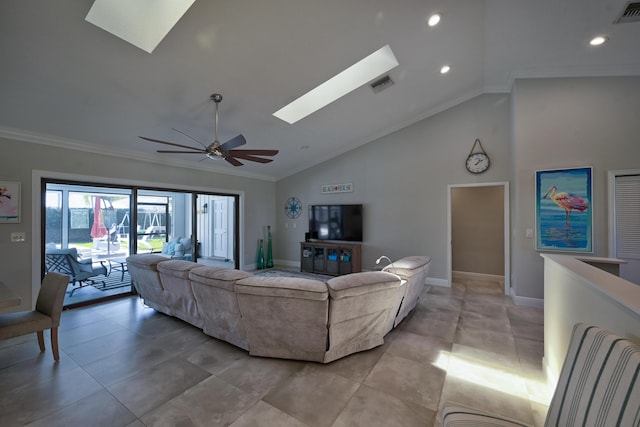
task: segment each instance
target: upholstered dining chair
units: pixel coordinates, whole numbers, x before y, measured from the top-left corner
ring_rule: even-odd
[[[43,279],[37,300],[35,310],[31,311],[0,315],[0,339],[7,339],[36,332],[41,353],[45,351],[44,334],[45,329],[51,329],[51,343],[54,360],[59,361],[58,338],[58,331],[65,293],[69,280],[69,276],[53,272],[48,272]]]
[[[629,341],[600,328],[583,324],[575,324],[568,350],[560,375],[558,383],[548,410],[545,423],[545,427],[574,427],[578,426],[601,427],[640,427],[640,348]],[[497,427],[529,426],[524,423],[497,415],[456,404],[445,404],[442,413],[442,427],[472,426]]]

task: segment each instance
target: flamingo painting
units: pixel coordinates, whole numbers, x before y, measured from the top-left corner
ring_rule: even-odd
[[[593,252],[592,223],[592,167],[587,167],[536,171],[535,179],[536,183],[536,250],[546,250],[588,252]]]
[[[544,198],[550,198],[556,205],[565,210],[565,221],[567,228],[570,224],[570,214],[572,210],[582,212],[586,211],[589,207],[588,203],[581,197],[572,193],[562,192],[558,192],[556,186],[551,186],[543,197]]]

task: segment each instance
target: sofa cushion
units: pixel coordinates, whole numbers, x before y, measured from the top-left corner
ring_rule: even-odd
[[[156,254],[137,254],[127,257],[126,260],[128,265],[133,265],[141,269],[157,271],[157,267],[158,263],[162,262],[167,261],[166,257],[161,256]]]
[[[235,283],[239,280],[253,276],[251,273],[247,272],[223,267],[209,266],[203,266],[201,267],[197,267],[189,272],[189,278],[194,282],[226,289],[233,292],[235,289]]]
[[[332,299],[338,299],[360,295],[390,288],[400,287],[402,284],[401,280],[395,275],[387,272],[363,272],[339,276],[331,279],[326,283],[329,289],[329,293]]]
[[[158,272],[165,274],[175,277],[183,278],[188,279],[190,270],[194,268],[197,264],[191,261],[181,260],[164,260],[166,261],[157,264]]]
[[[253,276],[238,281],[236,285],[236,292],[238,293],[262,296],[271,296],[308,299],[322,301],[328,299],[328,292],[326,284],[318,280],[288,277],[263,277]]]
[[[427,256],[409,256],[396,261],[384,267],[383,271],[394,273],[403,276],[410,276],[414,274],[418,270],[431,262],[431,258]]]

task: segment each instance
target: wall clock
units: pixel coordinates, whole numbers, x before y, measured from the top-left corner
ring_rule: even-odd
[[[286,202],[284,207],[286,215],[290,218],[295,219],[299,217],[301,213],[302,209],[302,203],[298,198],[294,197],[290,197]]]
[[[471,173],[475,174],[479,174],[485,172],[489,168],[490,164],[490,160],[488,155],[483,148],[481,143],[479,139],[476,139],[468,156],[466,162],[466,169]],[[476,150],[476,146],[479,146],[480,151],[474,152]]]

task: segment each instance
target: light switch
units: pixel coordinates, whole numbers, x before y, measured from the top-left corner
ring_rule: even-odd
[[[24,242],[25,240],[25,232],[12,232],[11,235],[11,242]]]
[[[528,227],[525,231],[525,237],[528,238],[532,238],[533,236],[533,229],[529,228]]]

